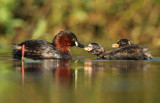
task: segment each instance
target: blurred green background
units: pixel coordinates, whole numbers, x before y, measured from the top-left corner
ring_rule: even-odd
[[[126,38],[130,39],[135,43],[149,48],[153,52],[154,56],[160,56],[158,52],[160,49],[160,0],[0,0],[0,47],[1,51],[7,51],[6,46],[11,43],[18,43],[24,40],[31,39],[41,39],[49,41],[52,41],[53,37],[61,30],[69,30],[75,33],[81,42],[86,45],[91,42],[98,42],[108,49],[111,49],[111,44],[122,38]]]

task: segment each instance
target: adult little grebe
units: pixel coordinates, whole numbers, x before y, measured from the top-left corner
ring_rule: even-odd
[[[72,54],[71,56],[70,50],[69,48],[73,46],[77,46],[83,48],[84,48],[84,45],[78,41],[78,40],[74,33],[73,33],[69,31],[60,31],[54,38],[52,43],[42,40],[27,40],[19,44],[15,44],[16,46],[17,47],[13,50],[13,54],[14,58],[19,59],[23,56],[23,49],[24,51],[24,57],[36,59],[45,59],[49,58],[68,59],[72,59]]]
[[[86,46],[84,49],[88,51],[90,53],[98,56],[98,59],[102,59],[115,60],[147,60],[152,59],[152,56],[150,52],[147,48],[144,48],[138,45],[133,44],[132,42],[126,39],[124,39],[120,40],[117,44],[119,44],[119,48],[118,48],[114,50],[106,51],[100,44],[96,43],[90,43],[87,48]],[[125,45],[120,45],[123,44]],[[112,46],[114,47],[113,44]]]

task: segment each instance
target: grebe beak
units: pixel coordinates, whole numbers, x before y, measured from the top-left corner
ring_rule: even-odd
[[[75,46],[79,47],[84,48],[84,46],[81,42],[77,41],[75,42]]]
[[[112,44],[113,49],[114,48],[117,48],[121,45],[117,44]]]

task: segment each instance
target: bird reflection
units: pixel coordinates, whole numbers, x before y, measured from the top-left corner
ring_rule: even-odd
[[[74,63],[74,64],[69,60],[51,60],[47,59],[49,60],[30,61],[32,62],[16,61],[15,64],[16,70],[21,71],[22,85],[24,85],[27,80],[33,80],[37,82],[42,82],[42,84],[47,81],[49,82],[52,81],[52,83],[55,83],[57,87],[63,86],[64,87],[68,86],[75,85],[75,88],[77,88],[79,82],[84,82],[86,79],[88,83],[91,84],[93,79],[96,78],[103,78],[103,74],[105,76],[117,74],[122,73],[127,73],[142,72],[146,70],[150,67],[150,64],[146,61],[101,61],[89,60],[85,60],[84,63],[83,68],[81,65],[82,61],[78,63]],[[87,77],[87,78],[81,81],[82,77]],[[74,68],[75,69],[71,69],[71,64],[73,64],[72,68]]]
[[[142,61],[122,61],[118,62],[112,63],[107,67],[109,67],[113,69],[118,69],[116,70],[120,73],[135,72],[142,72],[146,70],[150,67],[150,64],[146,63],[148,62]]]
[[[66,67],[70,66],[70,60],[55,60],[45,59],[47,60],[42,60],[28,61],[27,62],[21,61],[17,61],[15,64],[15,65],[17,68],[17,69],[21,70],[21,69],[24,65],[25,72],[36,72],[40,71],[38,72],[43,71],[49,71],[62,67]]]
[[[116,71],[119,73],[130,72],[138,72],[146,70],[150,67],[150,64],[146,63],[148,62],[142,61],[100,61],[102,62],[96,61],[88,60],[84,62],[85,67],[84,68],[87,73],[87,74],[91,75],[92,72],[101,71],[109,70]]]
[[[85,74],[91,76],[93,72],[103,71],[104,69],[104,67],[105,65],[99,62],[95,62],[90,60],[88,60],[84,62],[84,68]]]
[[[37,74],[41,75],[39,77],[44,75],[46,73],[48,75],[52,74],[56,81],[56,82],[60,83],[64,82],[69,84],[73,76],[73,72],[70,69],[70,60],[52,60],[46,59],[48,60],[37,60],[30,62],[19,61],[15,62],[15,66],[17,70],[21,71],[22,79],[22,83],[24,86],[25,78],[25,74],[31,74],[29,75],[35,77],[35,73],[37,77]],[[49,77],[48,79],[50,79]]]
[[[104,80],[104,78],[109,77],[109,78],[113,76],[119,76],[119,74],[123,74],[126,75],[124,74],[134,73],[134,74],[138,72],[143,72],[147,70],[150,66],[151,65],[144,61],[98,61],[90,60],[86,60],[84,63],[84,70],[85,76],[87,76],[88,77],[87,82],[89,87],[93,85],[94,82],[98,82],[102,80]],[[96,80],[100,80],[98,81],[94,81]]]

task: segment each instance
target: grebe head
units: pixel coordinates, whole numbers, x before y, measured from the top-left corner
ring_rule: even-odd
[[[84,45],[80,42],[78,40],[74,33],[73,33],[69,31],[60,31],[55,37],[53,40],[53,42],[56,48],[60,50],[65,52],[69,52],[70,51],[69,48],[75,46],[79,47],[84,48]]]
[[[114,48],[117,48],[126,46],[133,45],[133,42],[131,40],[125,39],[120,39],[116,44],[112,44],[113,49]]]
[[[95,55],[99,55],[101,53],[105,52],[104,46],[103,48],[100,44],[93,42],[94,43],[90,43],[88,46],[88,47],[83,48],[91,54]]]

